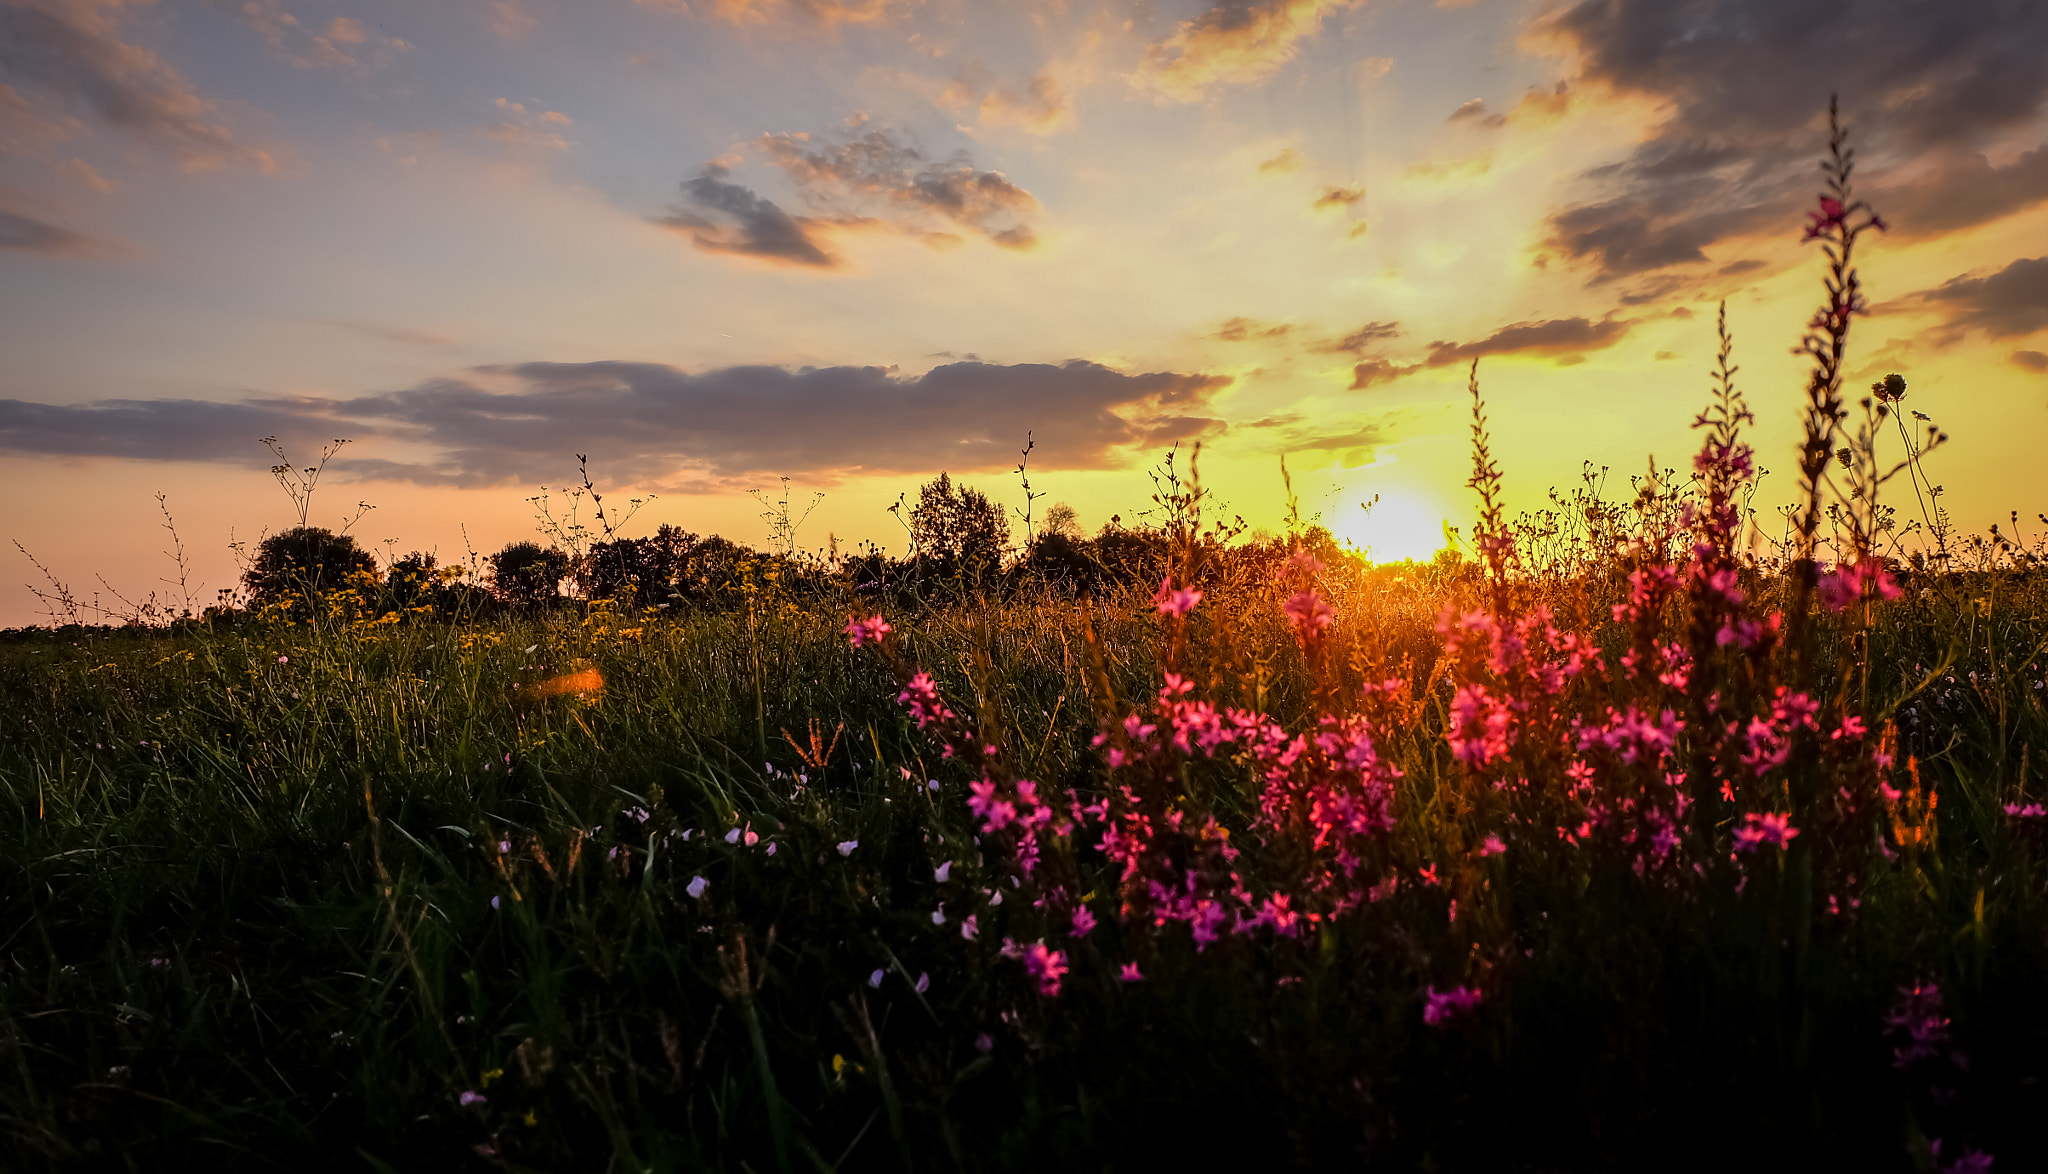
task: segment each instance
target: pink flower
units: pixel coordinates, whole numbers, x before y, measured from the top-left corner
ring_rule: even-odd
[[[1136,962],[1125,962],[1119,970],[1119,979],[1124,982],[1135,982],[1143,980],[1144,976]]]
[[[1477,852],[1478,857],[1486,857],[1501,854],[1506,851],[1505,844],[1497,834],[1489,834]]]
[[[850,617],[849,622],[844,630],[852,646],[857,647],[867,642],[879,643],[893,629],[881,616],[877,615],[865,620]]]
[[[1826,236],[1831,232],[1846,228],[1845,208],[1841,201],[1824,195],[1819,201],[1819,210],[1808,214],[1810,222],[1802,239],[1808,241]]]
[[[2038,803],[2031,803],[2023,805],[2015,803],[2009,803],[2004,806],[2004,811],[2010,816],[2017,818],[2041,818],[2048,815],[2048,809]]]
[[[961,935],[965,940],[973,941],[978,939],[978,915],[970,914],[961,924]]]
[[[1318,635],[1333,622],[1336,613],[1314,588],[1308,588],[1286,599],[1282,610],[1304,639]]]
[[[1057,997],[1060,992],[1061,977],[1068,972],[1065,954],[1048,948],[1040,941],[1024,949],[1022,957],[1027,972],[1038,982],[1041,995],[1045,997]]]
[[[488,1098],[481,1093],[471,1090],[466,1090],[460,1094],[458,1101],[459,1105],[466,1108],[485,1104]]]
[[[836,849],[842,857],[848,857],[859,847],[857,839],[848,841],[840,842],[836,845]]]
[[[1736,830],[1734,837],[1735,847],[1738,852],[1748,852],[1764,844],[1782,848],[1788,847],[1790,840],[1800,834],[1799,830],[1789,825],[1789,814],[1766,813],[1762,814],[1753,812],[1746,815],[1747,826]]]
[[[1196,589],[1172,589],[1170,575],[1162,580],[1154,599],[1160,614],[1172,617],[1184,616],[1198,604],[1203,596],[1203,592]]]
[[[1475,1011],[1483,998],[1479,989],[1461,986],[1440,993],[1432,986],[1427,988],[1424,1018],[1426,1024],[1432,1026],[1443,1026]]]
[[[1090,910],[1084,906],[1076,909],[1072,919],[1072,937],[1085,937],[1097,926],[1097,920]]]

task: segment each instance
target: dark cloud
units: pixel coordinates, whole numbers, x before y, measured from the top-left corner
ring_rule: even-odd
[[[91,239],[75,232],[16,213],[0,210],[0,249],[5,249],[61,255],[77,255],[94,250]]]
[[[2027,370],[2035,372],[2048,372],[2048,353],[2032,350],[2015,350],[2009,358],[2013,363]]]
[[[0,399],[0,450],[45,455],[269,464],[258,437],[278,436],[290,451],[312,451],[334,436],[366,437],[372,433],[357,422],[334,419],[331,401],[307,399],[255,400],[230,403],[177,399],[157,400],[110,400],[78,405],[57,405]]]
[[[2048,96],[2042,46],[2048,44],[2048,5],[2022,0],[1946,4],[1909,0],[1587,0],[1545,21],[1541,32],[1579,55],[1581,80],[1620,94],[1646,97],[1669,111],[1667,119],[1626,160],[1586,175],[1600,197],[1552,217],[1550,248],[1590,267],[1596,281],[1706,261],[1706,248],[1727,239],[1781,228],[1789,237],[1816,185],[1812,162],[1825,146],[1817,119],[1833,90],[1841,93],[1845,115],[1856,128],[1866,183],[1904,163],[1934,163],[1921,195],[1901,189],[1894,221],[1904,232],[1917,232],[1908,212],[1929,209],[1946,229],[1986,222],[2040,198],[2029,162],[1991,171],[2003,173],[1965,198],[1943,200],[1955,185],[1942,174],[1952,163],[2037,119]]]
[[[1954,155],[1944,159],[1928,178],[1911,185],[1878,189],[1872,196],[1898,232],[1907,236],[1933,235],[1988,222],[2048,200],[2048,145],[2028,151],[2004,167],[1994,167],[1983,154]]]
[[[1354,379],[1347,390],[1364,390],[1378,383],[1389,382],[1423,369],[1424,363],[1401,365],[1388,360],[1381,359],[1358,363],[1354,368]]]
[[[997,171],[979,169],[963,151],[937,161],[885,129],[873,129],[845,141],[825,141],[806,133],[766,134],[755,141],[754,148],[790,176],[806,205],[837,216],[874,215],[895,221],[913,232],[922,232],[935,221],[975,230],[1003,247],[1026,249],[1035,245],[1036,235],[1026,219],[1040,209],[1037,200]]]
[[[1235,342],[1284,337],[1293,331],[1294,327],[1292,323],[1267,323],[1241,316],[1226,320],[1210,337],[1224,341]]]
[[[115,26],[120,6],[84,0],[16,0],[0,4],[0,81],[63,111],[85,112],[105,124],[169,147],[189,170],[248,164],[272,171],[275,162],[267,152],[238,140],[226,127],[210,121],[211,104],[196,94],[180,75],[148,51],[121,41]]]
[[[1635,323],[1610,317],[1597,322],[1583,317],[1564,319],[1523,322],[1504,327],[1483,339],[1463,344],[1442,341],[1432,342],[1426,366],[1437,367],[1464,362],[1484,355],[1515,353],[1573,356],[1585,351],[1604,349],[1618,343]]]
[[[2048,328],[2048,256],[2018,260],[1998,271],[1985,275],[1963,275],[1902,300],[1905,304],[1919,304],[1938,308],[1946,314],[1945,328],[1953,334],[1976,329],[1993,338],[2018,337]]]
[[[1203,412],[1228,377],[1161,372],[1129,376],[1086,361],[1056,365],[952,363],[911,378],[877,367],[734,367],[693,374],[666,365],[628,362],[540,363],[477,370],[473,380],[439,379],[412,389],[345,400],[255,400],[228,404],[187,401],[114,401],[73,407],[0,401],[0,448],[20,452],[240,462],[249,460],[252,438],[275,433],[302,447],[336,435],[404,445],[397,452],[361,446],[333,468],[350,477],[475,486],[556,476],[574,452],[587,452],[624,480],[713,488],[761,474],[838,474],[1008,468],[1027,430],[1047,467],[1086,468],[1116,464],[1126,449],[1216,434],[1223,425]]]
[[[739,255],[777,263],[824,269],[839,268],[840,259],[824,250],[812,237],[817,223],[789,215],[776,204],[725,178],[728,173],[721,165],[705,165],[702,174],[681,184],[682,195],[690,207],[655,222],[688,234],[697,248],[709,252]]]
[[[1326,340],[1311,347],[1312,351],[1319,353],[1347,353],[1363,357],[1363,352],[1375,344],[1393,339],[1402,332],[1399,322],[1387,322],[1373,321],[1365,324],[1341,338]]]

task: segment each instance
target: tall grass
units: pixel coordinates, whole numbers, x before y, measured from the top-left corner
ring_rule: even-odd
[[[2035,553],[1993,543],[1969,557],[1883,562],[1882,530],[1852,524],[1830,552],[1800,528],[1778,562],[1746,552],[1746,421],[1725,349],[1694,480],[1646,482],[1619,504],[1588,488],[1544,517],[1505,518],[1474,373],[1476,561],[1375,567],[1348,560],[1250,558],[1201,528],[1199,479],[1162,483],[1170,582],[918,595],[874,614],[854,580],[749,574],[718,607],[599,605],[472,621],[414,612],[284,605],[234,624],[15,633],[0,646],[0,1120],[9,1168],[688,1169],[1142,1169],[1229,1157],[1274,1166],[1561,1170],[1666,1168],[2029,1169],[2045,1163],[2048,920],[2039,753],[2048,743],[2048,594]],[[1816,430],[1833,451],[1840,380],[1815,379]],[[1870,493],[1877,465],[1850,454]]]

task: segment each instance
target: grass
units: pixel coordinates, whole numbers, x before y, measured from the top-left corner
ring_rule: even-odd
[[[344,593],[158,626],[17,631],[0,640],[0,1118],[8,1169],[1147,1170],[1193,1162],[1431,1170],[1840,1169],[1953,1173],[2048,1167],[2048,861],[2041,758],[2048,747],[2048,584],[2042,550],[1956,539],[1936,501],[1918,559],[1880,506],[1882,426],[1906,384],[1875,388],[1859,432],[1845,429],[1840,363],[1859,302],[1847,246],[1877,218],[1851,198],[1839,127],[1815,234],[1831,246],[1827,311],[1815,319],[1801,496],[1775,557],[1755,556],[1752,465],[1727,342],[1694,478],[1648,477],[1625,504],[1586,488],[1544,515],[1505,519],[1474,373],[1475,560],[1371,568],[1299,533],[1265,546],[1201,528],[1199,481],[1163,467],[1160,531],[1098,538],[1125,570],[1062,537],[1064,576],[931,579],[923,562],[877,606],[878,555],[841,574],[741,555],[733,578],[674,607],[605,602],[481,614]]]

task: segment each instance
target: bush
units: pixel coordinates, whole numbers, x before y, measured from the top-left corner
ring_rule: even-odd
[[[375,575],[376,561],[350,537],[316,527],[299,527],[269,537],[260,542],[254,563],[243,573],[243,582],[253,604],[260,605],[295,596],[315,595],[348,587],[351,576],[358,574]]]
[[[559,599],[559,586],[570,570],[569,558],[565,552],[555,548],[544,548],[530,540],[510,544],[490,557],[492,591],[500,601],[514,607],[539,609],[551,606]]]

